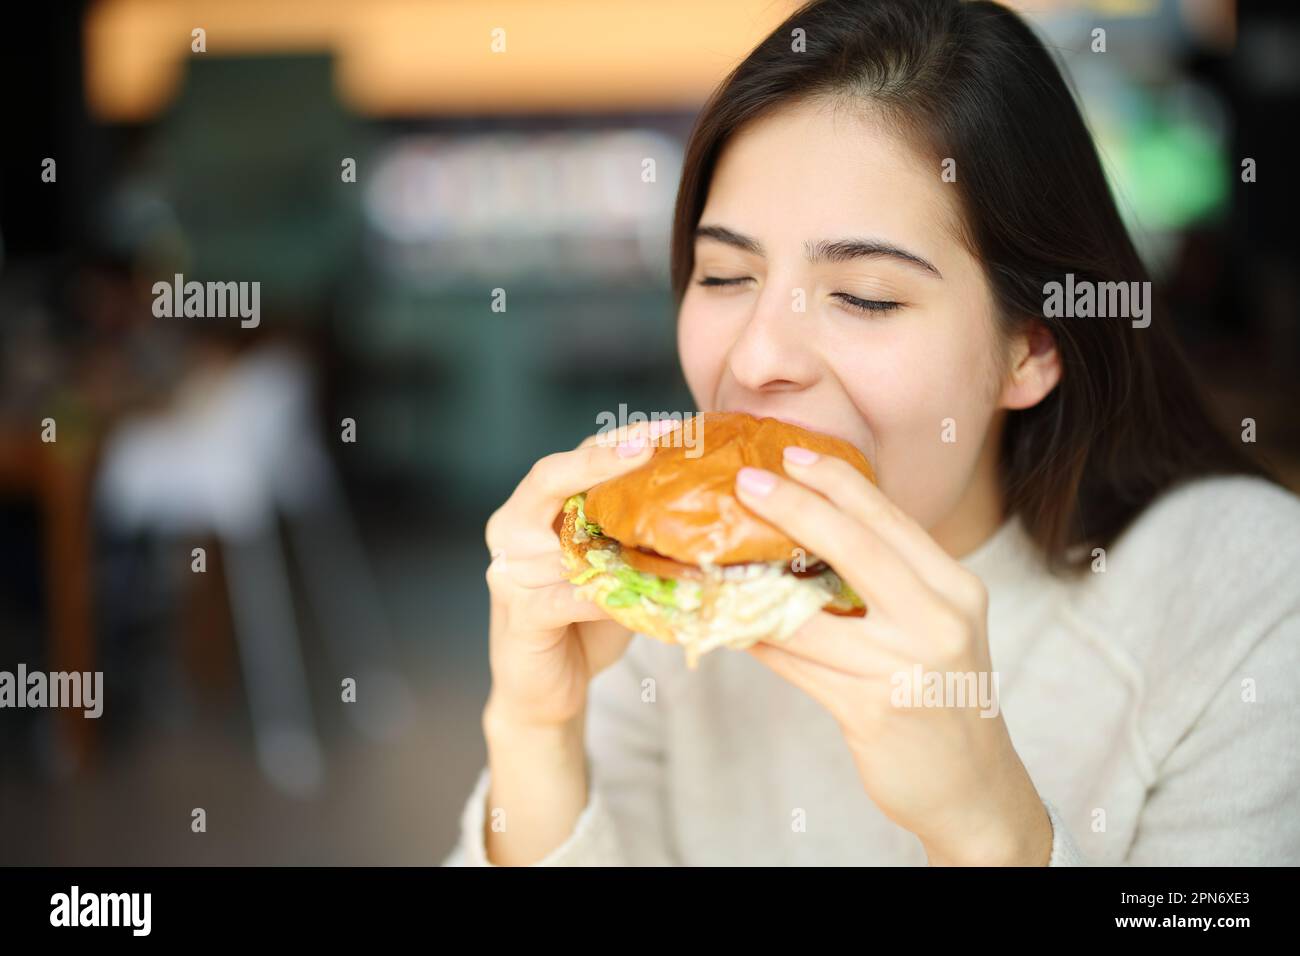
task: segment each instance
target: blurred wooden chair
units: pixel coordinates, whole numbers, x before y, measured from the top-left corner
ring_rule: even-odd
[[[93,437],[64,424],[53,442],[42,441],[39,422],[28,427],[0,424],[0,489],[37,501],[42,527],[42,556],[49,627],[47,668],[51,671],[95,671],[96,655],[93,623],[90,519],[96,443]],[[57,727],[55,765],[68,772],[82,767],[92,755],[96,721],[85,717],[81,709],[61,708],[54,713]]]
[[[106,521],[127,533],[146,532],[189,541],[216,538],[254,731],[259,766],[274,785],[286,792],[308,795],[320,786],[324,759],[313,717],[281,522],[288,530],[310,604],[339,674],[357,680],[358,696],[346,713],[369,735],[384,738],[412,719],[414,698],[401,674],[376,586],[316,422],[310,370],[300,356],[286,348],[270,347],[243,354],[233,365],[196,378],[182,390],[175,407],[162,414],[123,422],[105,441],[95,500]]]

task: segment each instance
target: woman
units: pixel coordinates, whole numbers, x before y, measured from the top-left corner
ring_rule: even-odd
[[[742,470],[736,492],[747,506],[835,565],[871,608],[866,618],[816,617],[789,642],[711,654],[689,673],[677,648],[633,636],[572,594],[550,523],[566,497],[647,460],[644,430],[541,459],[488,524],[492,691],[482,719],[490,758],[464,811],[462,840],[446,862],[468,864],[1157,864],[1300,863],[1300,766],[1293,740],[1300,718],[1300,502],[1256,473],[1236,440],[1216,433],[1161,310],[1142,298],[1148,277],[1120,220],[1088,132],[1056,66],[1023,21],[993,2],[821,0],[796,11],[725,80],[696,122],[678,197],[672,248],[681,363],[697,406],[789,418],[853,441],[880,475],[879,491],[837,460],[787,456],[782,474]],[[995,674],[997,713],[968,706],[894,707],[892,674]],[[1083,318],[1048,306],[1048,289],[1064,283],[1133,291],[1119,315]]]

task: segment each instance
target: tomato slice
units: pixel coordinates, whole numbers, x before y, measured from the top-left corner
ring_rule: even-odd
[[[628,565],[639,571],[654,574],[662,577],[695,580],[703,580],[704,576],[699,567],[683,563],[648,549],[622,546],[621,555]],[[823,573],[829,566],[823,561],[817,561],[803,571],[791,571],[796,577],[812,577]]]
[[[866,612],[865,605],[848,609],[839,609],[828,604],[823,610],[831,614],[838,616],[865,617]]]
[[[621,556],[629,566],[637,570],[663,577],[678,579],[703,580],[704,576],[700,568],[682,563],[651,550],[624,546],[621,551]]]

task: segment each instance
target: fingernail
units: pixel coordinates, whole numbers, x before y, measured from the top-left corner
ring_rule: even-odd
[[[797,465],[810,465],[818,460],[819,455],[815,452],[800,446],[786,446],[783,451],[783,455],[786,460]]]
[[[640,453],[644,448],[646,443],[644,436],[637,436],[619,445],[617,449],[617,453],[620,458],[628,458],[633,457]]]
[[[749,467],[744,467],[739,470],[737,477],[737,484],[744,491],[757,496],[766,496],[776,485],[776,476],[767,470]]]

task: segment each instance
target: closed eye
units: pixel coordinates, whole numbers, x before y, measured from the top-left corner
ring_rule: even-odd
[[[844,293],[833,293],[832,297],[839,299],[848,310],[862,314],[888,312],[900,308],[902,303],[888,300],[866,300]],[[731,278],[704,276],[697,281],[698,285],[708,287],[732,287],[751,281],[751,277],[737,277]]]
[[[851,311],[862,313],[876,313],[892,311],[901,307],[901,303],[895,301],[881,300],[865,300],[843,293],[834,293],[832,297],[838,299]]]

